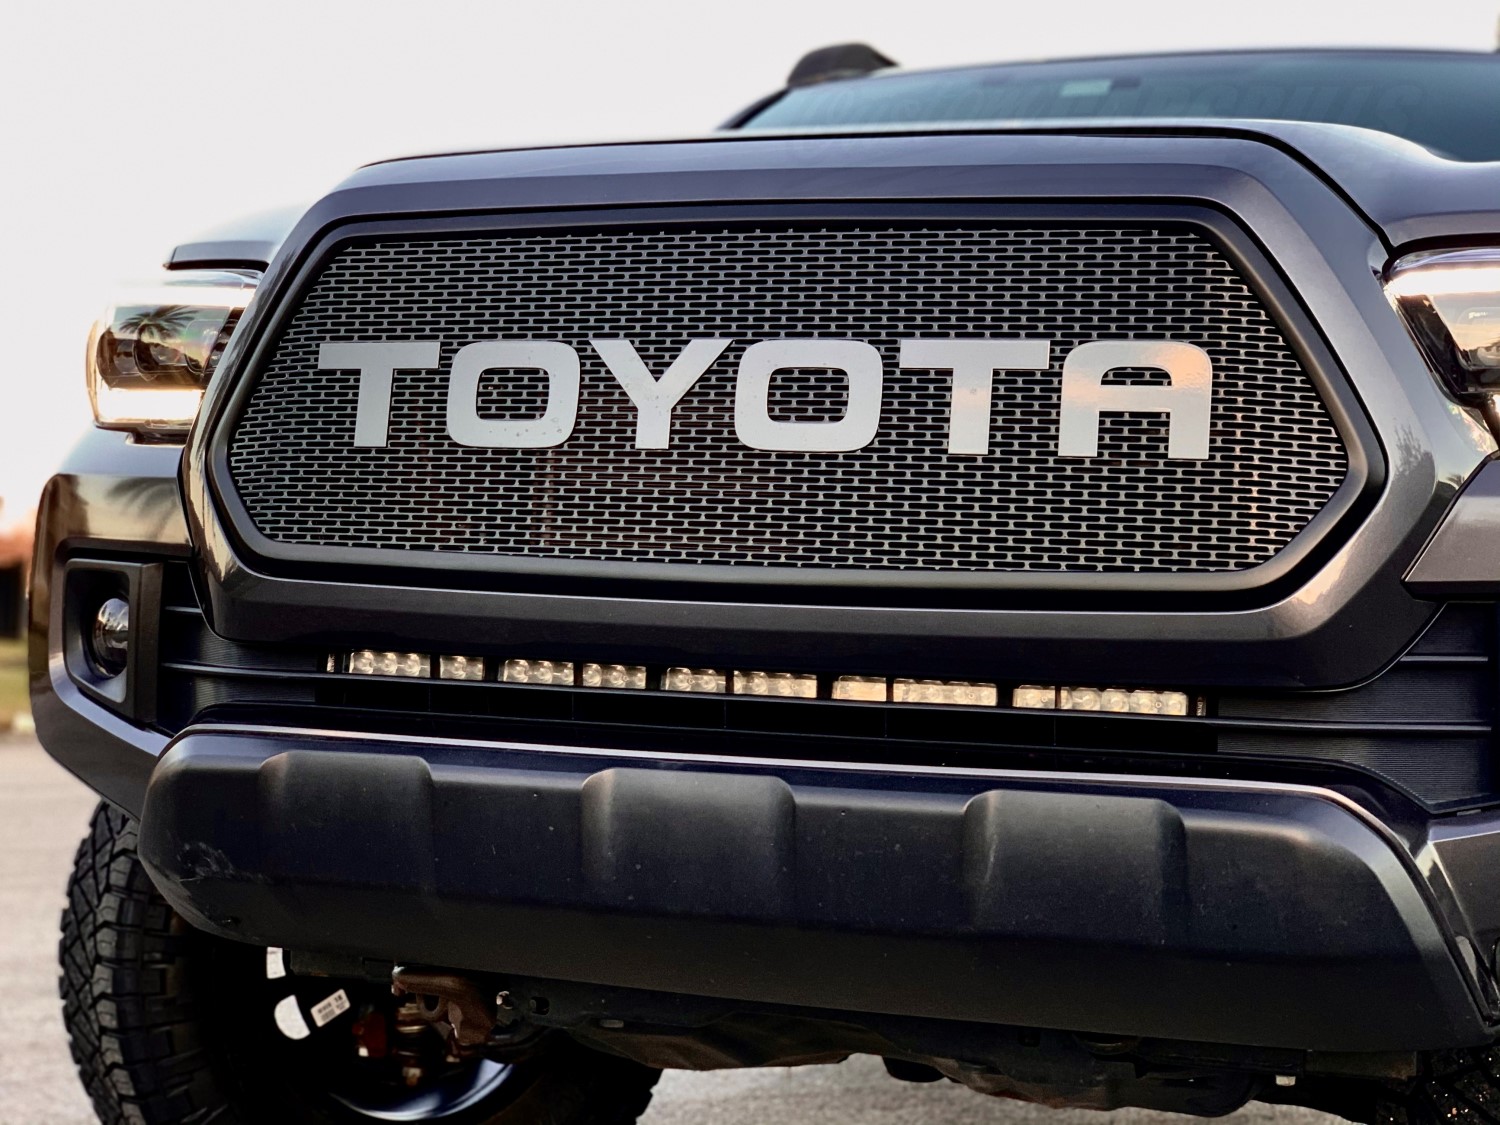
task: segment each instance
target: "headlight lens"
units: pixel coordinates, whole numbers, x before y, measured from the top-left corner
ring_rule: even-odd
[[[1466,401],[1485,403],[1500,390],[1500,248],[1418,253],[1398,260],[1387,274],[1387,290],[1427,358],[1457,396]]]
[[[130,291],[96,323],[90,337],[87,361],[88,388],[98,426],[154,434],[180,434],[188,429],[197,413],[203,393],[217,361],[255,291],[260,275],[248,270],[195,270],[170,273],[159,282]]]

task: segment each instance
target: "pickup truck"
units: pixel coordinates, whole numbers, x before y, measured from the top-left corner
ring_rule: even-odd
[[[1500,57],[1452,51],[1281,51],[1142,56],[905,72],[867,46],[814,51],[781,89],[703,138],[437,155],[368,165],[305,211],[241,222],[175,247],[160,278],[104,313],[87,352],[97,424],[49,483],[40,510],[28,622],[33,709],[42,743],[102,798],[62,918],[62,990],[73,1053],[103,1123],[627,1123],[643,1113],[662,1069],[785,1066],[875,1054],[893,1077],[1051,1105],[1225,1114],[1256,1098],[1404,1125],[1500,1121],[1500,790],[1495,741],[1500,573]]]

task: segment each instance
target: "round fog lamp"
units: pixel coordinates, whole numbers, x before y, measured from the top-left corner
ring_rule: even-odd
[[[91,655],[101,670],[110,675],[116,675],[125,670],[128,653],[130,626],[128,602],[120,598],[110,598],[101,604],[96,613],[91,633]]]

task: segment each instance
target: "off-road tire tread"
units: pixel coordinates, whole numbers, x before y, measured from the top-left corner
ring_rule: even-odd
[[[198,1035],[191,992],[187,986],[187,954],[194,935],[155,890],[136,855],[136,826],[128,816],[101,802],[93,816],[89,833],[78,846],[62,918],[60,990],[72,1057],[103,1125],[226,1125],[230,1121]]]
[[[299,1108],[290,1114],[249,1103],[269,1086],[264,1075],[230,1065],[213,1050],[192,986],[194,960],[201,964],[216,939],[192,930],[156,891],[136,854],[137,826],[128,816],[101,802],[78,849],[62,918],[60,990],[71,1055],[102,1125],[260,1125],[269,1120],[325,1120],[320,1113]],[[661,1072],[564,1041],[549,1071],[494,1120],[515,1125],[632,1125],[646,1110]]]

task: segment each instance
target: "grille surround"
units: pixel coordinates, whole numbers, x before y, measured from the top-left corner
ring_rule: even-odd
[[[208,435],[208,477],[227,530],[243,556],[266,560],[268,573],[330,574],[350,565],[370,566],[429,585],[431,571],[464,573],[463,584],[494,584],[503,575],[502,587],[562,592],[599,579],[623,592],[639,582],[695,588],[708,584],[729,599],[763,600],[755,588],[818,589],[779,600],[872,601],[869,590],[880,589],[879,604],[937,604],[944,591],[1032,591],[1254,593],[1255,599],[1325,549],[1330,531],[1372,498],[1381,477],[1380,461],[1366,455],[1374,439],[1356,399],[1308,320],[1295,297],[1244,231],[1225,214],[1196,205],[994,205],[912,204],[832,206],[787,204],[650,208],[582,214],[556,213],[359,223],[332,230],[302,258],[295,275],[281,279],[280,294],[233,355],[231,385]],[[373,240],[497,237],[571,236],[688,229],[781,226],[834,230],[871,224],[897,227],[1056,226],[1079,231],[1161,224],[1200,237],[1239,281],[1280,339],[1347,459],[1341,479],[1321,507],[1271,557],[1240,570],[928,570],[774,565],[759,557],[744,565],[694,558],[665,562],[308,545],[272,540],[256,528],[230,467],[230,446],[272,355],[308,291],[338,254]],[[589,407],[589,361],[605,369],[585,343],[589,335],[623,335],[635,342],[648,366],[659,374],[683,340],[657,352],[645,346],[650,333],[580,329],[570,334],[524,331],[482,334],[473,338],[565,338],[586,363],[579,425]],[[1101,461],[1107,460],[1114,427],[1148,432],[1165,449],[1165,420],[1106,419],[1101,427]],[[739,341],[694,389],[701,390],[717,370],[732,385],[733,359],[755,336],[725,331]],[[895,347],[885,346],[887,392],[881,434],[888,432]],[[1069,348],[1083,341],[1045,332],[1060,342],[1053,348],[1052,378]],[[841,330],[798,334],[871,339],[869,332]],[[444,346],[442,371],[428,377],[441,382],[453,352],[466,339]],[[678,443],[688,395],[674,415],[674,450]],[[1000,422],[1004,387],[997,384],[995,422]],[[940,382],[946,423],[946,376]],[[867,592],[837,595],[840,586]],[[722,402],[721,414],[732,415],[732,403]],[[1009,338],[1017,333],[995,330],[988,334]],[[355,334],[319,338],[378,338]],[[633,434],[633,410],[625,421]]]

